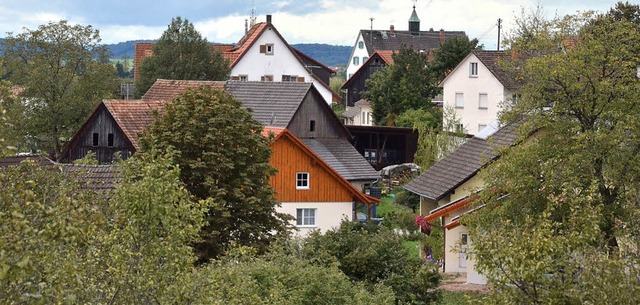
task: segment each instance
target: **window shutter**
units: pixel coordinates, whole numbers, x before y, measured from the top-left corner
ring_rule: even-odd
[[[266,53],[266,45],[260,45],[260,53]]]
[[[265,82],[263,81],[265,81],[265,76],[261,76],[261,81]]]
[[[303,77],[298,77],[297,80],[299,82],[305,82],[305,78]]]

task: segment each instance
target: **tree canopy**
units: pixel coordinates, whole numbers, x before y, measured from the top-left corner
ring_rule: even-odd
[[[482,48],[482,46],[478,46],[479,41],[476,39],[469,40],[467,36],[461,37],[456,36],[445,40],[434,53],[430,66],[433,72],[440,81],[444,79],[446,75],[450,72],[473,50],[477,48]]]
[[[484,207],[467,220],[473,230],[472,237],[478,270],[487,275],[490,284],[497,288],[488,302],[497,303],[530,304],[560,302],[579,304],[614,303],[626,304],[637,303],[640,271],[638,267],[639,198],[640,186],[637,178],[640,174],[640,117],[637,102],[640,98],[640,83],[636,75],[640,59],[640,33],[636,24],[616,18],[611,13],[604,15],[586,15],[570,16],[546,23],[549,29],[513,42],[524,42],[537,51],[536,56],[528,60],[520,71],[527,81],[521,91],[521,99],[500,117],[505,122],[523,122],[520,128],[523,137],[534,133],[524,144],[505,151],[500,159],[489,167],[482,176],[487,184],[478,205]]]
[[[213,50],[210,44],[194,27],[186,18],[176,17],[171,22],[160,38],[153,46],[153,54],[143,59],[136,82],[136,96],[141,97],[153,84],[158,79],[195,80],[226,80],[229,73],[229,63],[218,50]]]
[[[269,184],[269,179],[276,171],[269,163],[270,154],[269,139],[261,135],[262,125],[253,118],[250,112],[241,107],[241,103],[228,93],[206,86],[196,90],[190,90],[174,98],[173,102],[166,105],[162,117],[157,119],[147,130],[142,140],[143,150],[156,149],[162,151],[172,148],[177,151],[172,160],[181,167],[181,178],[190,192],[199,199],[212,198],[212,203],[206,216],[207,225],[203,229],[200,242],[197,247],[202,260],[216,257],[224,253],[231,243],[255,247],[262,250],[281,233],[286,233],[288,226],[288,216],[274,212],[278,202],[273,198],[274,190]]]
[[[2,43],[9,80],[14,84],[23,88],[19,96],[24,99],[5,107],[7,111],[15,113],[10,119],[16,133],[20,133],[18,142],[27,143],[26,148],[47,151],[56,159],[60,156],[62,147],[61,141],[69,138],[82,124],[90,112],[102,99],[111,97],[117,90],[117,77],[114,67],[108,61],[107,49],[100,42],[99,32],[90,26],[70,25],[66,20],[39,26],[36,30],[25,29],[23,33],[15,35],[10,33]]]
[[[374,122],[378,125],[387,126],[395,126],[397,117],[408,110],[423,109],[437,117],[438,113],[431,101],[441,91],[437,86],[438,79],[429,68],[428,58],[423,54],[403,46],[399,52],[393,55],[394,63],[385,67],[371,76],[366,82],[366,90],[362,96],[372,102]]]

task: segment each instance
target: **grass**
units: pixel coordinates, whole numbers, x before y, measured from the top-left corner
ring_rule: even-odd
[[[386,197],[382,198],[380,204],[379,204],[377,209],[378,215],[378,217],[384,217],[389,214],[389,212],[396,210],[400,211],[398,210],[409,209],[405,207],[394,203],[394,197],[393,199],[390,193]]]
[[[482,297],[482,294],[475,292],[462,292],[442,291],[442,298],[440,304],[443,305],[462,305],[471,304],[468,299],[477,299]]]

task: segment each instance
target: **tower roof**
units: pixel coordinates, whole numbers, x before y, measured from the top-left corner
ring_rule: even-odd
[[[415,4],[413,7],[413,11],[409,20],[409,22],[420,22],[420,20],[417,14],[415,8]]]

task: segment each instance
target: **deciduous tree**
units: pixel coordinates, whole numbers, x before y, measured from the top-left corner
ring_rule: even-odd
[[[437,86],[437,78],[430,69],[427,57],[423,54],[403,46],[399,52],[393,55],[394,63],[373,74],[366,82],[366,90],[362,95],[372,103],[374,121],[377,125],[386,126],[396,126],[396,118],[407,110],[416,109],[423,109],[437,117],[438,110],[433,106],[432,99],[441,91]]]
[[[474,39],[470,40],[466,37],[453,37],[445,40],[434,53],[434,55],[430,66],[436,76],[438,77],[439,81],[443,80],[446,75],[451,71],[473,50],[479,47],[482,48],[482,46],[478,46],[478,40]]]
[[[500,159],[489,167],[482,176],[487,183],[483,197],[478,204],[485,206],[467,220],[473,229],[472,237],[478,270],[488,276],[489,283],[496,288],[489,302],[520,304],[552,303],[559,301],[578,304],[591,303],[638,303],[639,272],[637,235],[640,229],[636,218],[640,211],[638,200],[640,168],[640,119],[637,102],[640,98],[640,85],[636,73],[640,58],[640,35],[635,25],[626,20],[616,20],[610,15],[586,15],[568,16],[550,26],[550,30],[527,41],[529,45],[536,44],[549,51],[528,60],[521,71],[529,82],[521,89],[522,98],[501,116],[506,123],[524,119],[521,129],[523,136],[536,132],[526,143],[505,151]],[[594,288],[594,282],[602,282],[602,287]],[[555,52],[546,46],[555,45]]]
[[[221,52],[212,50],[210,43],[194,28],[193,24],[186,19],[178,17],[172,19],[167,29],[153,46],[153,52],[152,56],[145,58],[138,70],[139,74],[136,83],[136,96],[141,97],[153,84],[158,79],[195,80],[226,80],[229,73],[229,61],[223,58]]]
[[[172,160],[180,166],[182,180],[193,195],[200,199],[211,198],[212,202],[206,215],[206,222],[201,235],[202,239],[197,248],[202,261],[214,258],[224,253],[231,243],[255,247],[262,250],[281,233],[285,233],[288,227],[287,216],[274,212],[278,202],[273,198],[274,190],[269,184],[270,177],[276,171],[269,163],[270,154],[269,139],[261,135],[262,125],[253,118],[250,112],[241,107],[241,103],[228,93],[208,87],[203,87],[197,90],[190,90],[174,98],[173,102],[166,105],[163,116],[155,121],[148,129],[142,140],[144,150],[152,148],[163,150],[174,148],[177,152]]]
[[[2,43],[10,81],[24,89],[21,93],[24,119],[14,122],[23,133],[21,137],[33,142],[33,148],[49,152],[56,160],[60,155],[63,141],[72,135],[82,124],[90,112],[102,99],[111,97],[117,91],[117,77],[114,67],[108,61],[106,46],[101,45],[98,31],[91,26],[71,25],[66,20],[39,26],[36,30],[25,29],[23,33],[15,35],[11,33]]]

